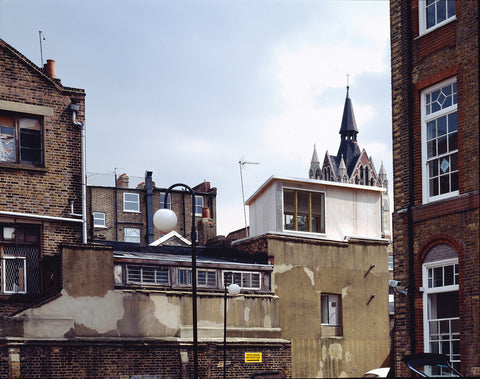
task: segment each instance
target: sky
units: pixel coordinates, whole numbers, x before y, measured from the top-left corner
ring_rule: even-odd
[[[73,0],[0,0],[0,37],[40,67],[48,59],[55,59],[56,73],[64,86],[83,88],[86,92],[87,171],[89,184],[114,185],[114,174],[127,173],[132,185],[142,182],[146,170],[152,171],[155,186],[165,188],[175,183],[183,183],[192,187],[207,180],[217,190],[217,233],[223,235],[244,227],[242,192],[239,161],[258,162],[258,165],[245,165],[242,172],[244,193],[247,200],[271,175],[307,178],[314,145],[322,161],[326,151],[336,156],[340,141],[339,133],[348,82],[357,125],[359,146],[371,156],[378,172],[383,161],[392,190],[390,51],[389,42],[389,2],[385,0]]]

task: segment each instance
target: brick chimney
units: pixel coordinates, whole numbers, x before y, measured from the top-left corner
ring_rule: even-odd
[[[50,77],[55,79],[56,78],[55,65],[55,61],[51,59],[48,59],[46,64],[44,66],[44,70],[46,74]]]
[[[129,178],[126,173],[122,173],[117,179],[117,184],[116,182],[117,188],[129,188]]]

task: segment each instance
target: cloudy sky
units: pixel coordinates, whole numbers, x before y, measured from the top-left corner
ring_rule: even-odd
[[[0,0],[0,37],[41,67],[39,30],[45,38],[42,42],[43,59],[55,59],[57,75],[65,86],[84,88],[87,95],[87,168],[90,182],[113,185],[113,172],[129,174],[132,182],[141,182],[146,170],[152,170],[156,187],[166,187],[178,182],[193,186],[207,180],[217,189],[218,234],[225,234],[244,226],[239,160],[260,162],[260,165],[247,165],[243,171],[245,198],[249,197],[271,175],[307,178],[314,143],[321,158],[327,150],[336,155],[340,141],[339,132],[349,73],[350,94],[359,131],[358,142],[372,157],[378,171],[382,160],[392,183],[389,23],[389,1],[340,0],[47,0]]]

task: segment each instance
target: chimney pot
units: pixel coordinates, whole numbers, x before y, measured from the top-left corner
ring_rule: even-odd
[[[46,65],[46,74],[52,78],[56,78],[55,65],[55,61],[51,59],[48,59]]]

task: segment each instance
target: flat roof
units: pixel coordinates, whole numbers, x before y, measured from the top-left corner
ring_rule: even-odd
[[[254,193],[254,194],[247,199],[246,205],[250,205],[251,202],[257,197],[270,185],[274,182],[279,181],[295,183],[302,183],[325,186],[338,187],[350,189],[369,191],[381,192],[385,192],[387,190],[382,187],[361,185],[329,181],[314,179],[310,179],[290,177],[285,177],[273,175],[265,181]]]

